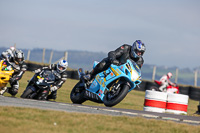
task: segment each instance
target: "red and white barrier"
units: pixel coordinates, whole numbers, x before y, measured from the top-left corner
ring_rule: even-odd
[[[167,113],[182,114],[187,114],[188,100],[189,99],[188,95],[179,94],[175,94],[169,93],[168,96],[167,100],[166,111]]]
[[[150,90],[146,90],[145,97],[144,107],[143,110],[145,111],[156,112],[163,113],[168,112],[166,113],[183,114],[187,114],[188,100],[189,99],[188,95],[178,94],[169,93],[154,91]]]
[[[155,112],[164,113],[166,108],[167,94],[168,93],[160,92],[156,91],[146,90],[145,97],[144,107],[143,110],[146,111]]]

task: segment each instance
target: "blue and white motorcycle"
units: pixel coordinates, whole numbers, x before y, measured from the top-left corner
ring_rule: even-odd
[[[125,98],[128,93],[141,83],[141,71],[138,65],[133,61],[129,59],[123,64],[118,66],[113,64],[106,70],[97,74],[93,81],[89,84],[87,80],[86,82],[83,77],[85,74],[82,68],[78,69],[80,80],[74,87],[71,92],[70,97],[72,102],[77,104],[81,104],[87,100],[90,100],[94,102],[100,103],[104,103],[105,106],[111,107],[119,103]],[[94,68],[98,63],[99,62],[94,62]]]

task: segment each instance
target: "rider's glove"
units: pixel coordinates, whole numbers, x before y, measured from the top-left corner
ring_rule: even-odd
[[[41,71],[41,69],[37,69],[33,72],[36,73],[42,72]]]
[[[54,86],[50,88],[51,93],[52,92],[57,90],[58,89],[57,86]]]

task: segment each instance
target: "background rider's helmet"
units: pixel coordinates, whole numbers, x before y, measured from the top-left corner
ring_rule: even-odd
[[[16,48],[12,46],[8,49],[7,53],[8,51],[9,56],[13,57],[14,54],[16,49],[14,49]]]
[[[131,50],[131,55],[135,58],[142,57],[146,49],[145,44],[140,40],[136,40],[133,44]],[[141,55],[138,55],[138,52],[141,52]]]
[[[168,72],[167,75],[170,79],[172,76],[173,76],[171,72]]]
[[[68,66],[68,62],[64,60],[60,60],[57,64],[57,72],[60,73],[61,73],[66,70]]]
[[[15,47],[11,46],[10,49],[13,53],[15,51]]]
[[[24,53],[20,50],[15,50],[14,53],[13,57],[14,56],[13,58],[15,63],[18,64],[22,64],[24,61]]]

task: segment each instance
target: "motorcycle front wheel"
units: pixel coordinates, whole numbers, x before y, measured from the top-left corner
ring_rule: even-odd
[[[111,91],[107,92],[104,97],[103,101],[105,106],[110,107],[111,107],[117,104],[123,100],[126,96],[130,88],[128,85],[124,84],[122,85],[120,85],[117,92],[116,93],[118,94],[116,94]]]
[[[21,96],[21,98],[30,98],[30,97],[33,92],[33,90],[29,88],[25,90]]]
[[[74,87],[71,92],[70,94],[70,98],[72,102],[77,104],[81,104],[87,100],[84,98],[85,89],[82,87],[80,87],[80,82],[78,82]]]

